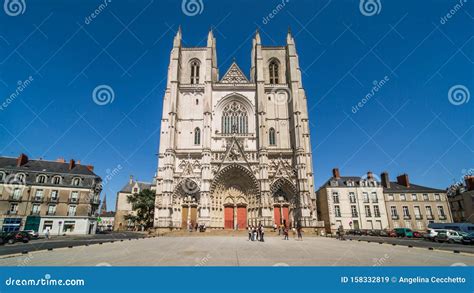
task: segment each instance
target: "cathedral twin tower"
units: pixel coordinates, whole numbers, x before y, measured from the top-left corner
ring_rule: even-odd
[[[250,78],[249,80],[234,61],[223,76],[219,77],[216,50],[216,39],[210,30],[205,47],[183,47],[181,28],[174,38],[169,64],[166,90],[164,94],[157,177],[154,227],[161,229],[179,229],[202,224],[211,229],[245,229],[249,225],[278,225],[310,227],[320,226],[316,213],[312,160],[306,95],[302,84],[300,67],[293,37],[288,31],[286,46],[263,46],[258,31],[253,39],[252,45]]]

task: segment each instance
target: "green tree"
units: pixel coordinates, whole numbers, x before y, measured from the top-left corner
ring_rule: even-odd
[[[155,193],[148,189],[144,189],[138,193],[132,194],[127,197],[128,202],[132,204],[132,210],[136,212],[136,215],[130,215],[126,216],[126,220],[130,220],[136,225],[140,225],[147,229],[152,228],[153,224],[155,204]]]

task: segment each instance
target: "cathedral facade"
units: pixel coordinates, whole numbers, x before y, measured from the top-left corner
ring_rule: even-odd
[[[183,47],[182,42],[182,33],[180,28],[174,38],[168,70],[167,85],[163,100],[158,166],[156,180],[155,229],[182,229],[198,224],[213,229],[246,229],[247,225],[263,225],[269,227],[282,224],[288,226],[317,227],[322,225],[317,218],[306,94],[302,84],[300,67],[293,37],[289,31],[285,46],[263,46],[257,31],[252,42],[250,78],[246,76],[234,61],[223,76],[219,74],[216,51],[216,40],[211,30],[208,34],[207,45],[203,47]]]

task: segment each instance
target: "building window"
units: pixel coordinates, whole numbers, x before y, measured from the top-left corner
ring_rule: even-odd
[[[417,201],[417,194],[412,194],[412,201]]]
[[[37,183],[41,183],[41,184],[45,183],[47,178],[46,177],[45,175],[39,175],[37,178]]]
[[[53,225],[53,221],[51,220],[46,220],[48,221],[44,221],[43,228],[44,232],[46,230],[52,230]]]
[[[79,186],[81,181],[80,178],[74,178],[73,181],[73,186]]]
[[[47,215],[54,215],[56,211],[56,205],[49,205],[48,208]]]
[[[335,217],[341,217],[341,214],[340,207],[336,205],[335,207],[334,205]]]
[[[68,209],[68,216],[75,216],[76,212],[76,208],[78,208],[74,205],[70,205]]]
[[[369,196],[367,192],[363,192],[363,202],[365,203],[369,203]]]
[[[279,82],[279,68],[278,61],[276,60],[272,60],[269,65],[269,72],[270,80],[270,84],[278,84]]]
[[[392,218],[398,218],[398,212],[396,206],[392,206],[390,207],[391,209],[391,214]]]
[[[438,214],[440,219],[445,219],[446,216],[444,210],[443,206],[439,206],[437,207],[438,211]]]
[[[32,215],[39,215],[40,213],[40,209],[41,205],[39,204],[33,204],[32,207]]]
[[[426,213],[427,219],[432,220],[433,218],[433,214],[431,206],[426,206],[425,209],[426,209]]]
[[[52,183],[55,184],[61,184],[61,177],[59,176],[54,176],[52,180]]]
[[[269,131],[269,145],[276,145],[275,130],[274,128],[270,128]]]
[[[333,198],[333,203],[339,203],[339,196],[337,192],[333,192],[332,196]]]
[[[198,84],[199,82],[200,63],[198,60],[194,60],[192,61],[191,62],[191,84]]]
[[[421,215],[421,210],[419,206],[414,206],[414,211],[415,217],[416,219],[420,219],[422,218]]]
[[[18,208],[18,204],[16,203],[12,203],[10,206],[9,210],[9,214],[17,214]]]
[[[74,191],[72,192],[71,193],[71,202],[78,202],[79,197],[79,193],[78,191]]]
[[[26,174],[20,173],[16,175],[16,180],[17,178],[18,183],[23,183],[24,185],[25,181],[25,175]]]
[[[233,101],[226,106],[223,111],[222,122],[222,134],[229,134],[233,133],[244,134],[248,133],[248,117],[247,112],[244,106],[240,102]]]
[[[380,210],[378,205],[374,205],[374,216],[376,217],[380,217]]]
[[[196,99],[195,101],[196,105],[199,105],[199,99]]]
[[[21,197],[21,189],[19,188],[15,188],[13,191],[13,199],[15,200],[19,200]]]
[[[38,201],[42,200],[44,193],[45,192],[41,189],[37,190],[36,189],[34,200]]]
[[[351,203],[356,203],[356,198],[354,192],[350,192],[349,195],[350,204]]]
[[[73,232],[75,227],[75,221],[64,221],[63,232]]]
[[[365,212],[367,217],[371,217],[372,216],[371,213],[370,207],[369,205],[365,205]]]
[[[408,218],[409,220],[410,216],[408,206],[404,206],[402,207],[403,213],[404,218]]]
[[[406,201],[406,195],[404,194],[400,194],[400,200],[402,201]]]
[[[0,172],[0,181],[3,181],[5,177],[5,173],[4,172]]]
[[[435,194],[435,201],[440,201],[441,200],[440,195],[441,194]]]
[[[372,192],[371,195],[372,199],[372,203],[378,203],[378,199],[377,194],[376,192]]]
[[[390,201],[394,201],[394,195],[392,194],[388,194],[388,200]]]
[[[199,128],[195,128],[194,133],[194,144],[196,145],[200,145],[201,139],[201,135],[200,130]]]
[[[429,201],[429,197],[428,194],[423,194],[423,200],[425,201]]]
[[[357,209],[355,205],[351,205],[351,213],[352,217],[358,217]]]
[[[51,193],[51,200],[57,200],[58,198],[58,190],[52,190]]]

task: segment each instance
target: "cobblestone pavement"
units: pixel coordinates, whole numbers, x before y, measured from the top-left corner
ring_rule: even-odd
[[[215,236],[213,237],[160,237],[154,238],[125,240],[116,242],[57,249],[50,251],[41,251],[22,255],[6,256],[0,258],[0,266],[109,266],[261,266],[403,266],[449,266],[474,265],[474,255],[433,250],[422,248],[353,241],[340,241],[335,239],[319,237],[309,237],[300,242],[293,239],[286,241],[278,237],[268,237],[265,242],[249,242],[245,237]]]

